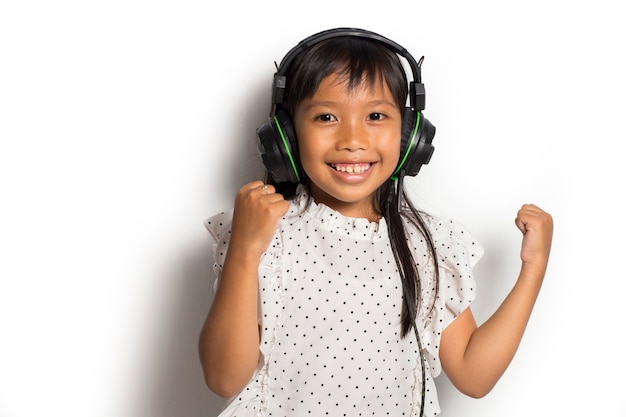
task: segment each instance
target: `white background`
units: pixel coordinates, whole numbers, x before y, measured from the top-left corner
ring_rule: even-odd
[[[230,207],[238,186],[261,175],[254,130],[268,115],[270,86],[274,65],[296,42],[315,32],[337,26],[355,26],[377,31],[405,46],[414,56],[426,55],[422,73],[427,91],[426,117],[438,127],[433,159],[409,185],[422,207],[460,220],[484,243],[487,253],[477,269],[479,295],[473,309],[480,322],[492,313],[514,283],[519,266],[520,235],[512,222],[521,203],[534,202],[554,214],[555,234],[549,273],[518,354],[496,388],[485,399],[470,399],[457,392],[443,376],[439,380],[443,416],[626,416],[623,306],[625,298],[623,192],[626,94],[623,13],[618,1],[383,1],[250,2],[166,1],[21,1],[2,2],[0,17],[0,416],[179,417],[215,416],[223,402],[204,386],[197,356],[196,339],[212,296],[210,240],[201,223],[206,216]]]

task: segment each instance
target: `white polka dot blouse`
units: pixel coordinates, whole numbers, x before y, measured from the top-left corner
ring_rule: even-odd
[[[220,417],[375,416],[418,416],[420,410],[422,383],[426,384],[425,416],[436,416],[440,411],[434,379],[441,371],[438,355],[441,334],[444,328],[474,300],[476,287],[471,269],[483,254],[483,248],[462,225],[447,219],[427,217],[426,221],[436,246],[440,274],[439,293],[435,294],[433,267],[424,239],[416,228],[407,222],[408,237],[420,275],[422,291],[422,307],[417,320],[426,366],[426,380],[422,381],[421,363],[416,340],[412,333],[401,339],[402,285],[391,249],[385,219],[373,224],[365,219],[345,217],[324,205],[311,202],[305,188],[300,186],[288,213],[282,218],[271,245],[262,257],[258,272],[259,288],[260,359],[256,371],[247,385],[239,394],[228,400]],[[217,286],[228,245],[233,210],[213,216],[204,222],[214,239],[214,265]]]

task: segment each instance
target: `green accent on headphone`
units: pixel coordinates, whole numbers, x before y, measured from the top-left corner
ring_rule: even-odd
[[[300,176],[295,163],[292,156],[291,151],[281,127],[277,116],[274,116],[274,120],[277,127],[282,140],[283,144],[288,156],[293,170],[295,174],[298,181],[299,183],[300,179]]]
[[[404,155],[402,159],[398,165],[396,169],[392,174],[390,178],[395,181],[399,180],[396,175],[401,169],[404,165],[408,156],[409,155],[416,137],[421,117],[421,112],[418,112],[415,126],[411,135],[411,140],[407,147]]]

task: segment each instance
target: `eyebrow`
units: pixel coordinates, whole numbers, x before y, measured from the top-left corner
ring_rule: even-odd
[[[308,109],[319,106],[322,107],[332,107],[338,105],[338,102],[334,101],[326,101],[322,100],[318,101],[304,100],[301,103],[302,109]],[[366,104],[370,106],[390,106],[395,108],[396,106],[395,102],[383,99],[378,100],[368,101]]]

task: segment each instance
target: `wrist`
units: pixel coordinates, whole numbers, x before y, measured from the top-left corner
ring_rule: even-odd
[[[541,284],[545,275],[547,268],[547,263],[532,263],[522,262],[520,274],[520,279],[529,280],[540,283]]]

